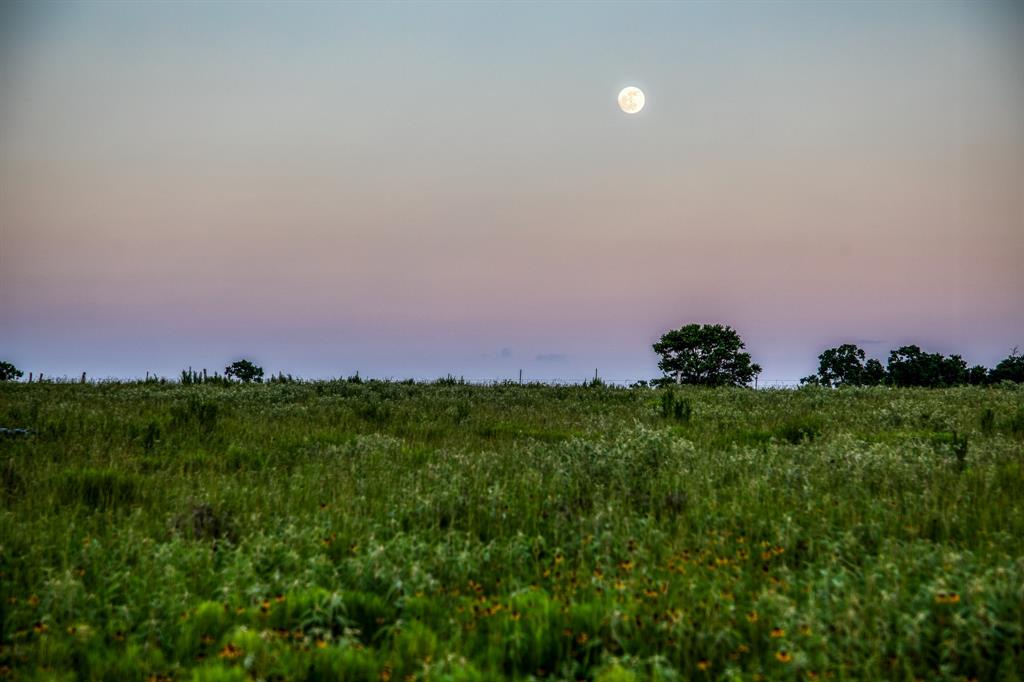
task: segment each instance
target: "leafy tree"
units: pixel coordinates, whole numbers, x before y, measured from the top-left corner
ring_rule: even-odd
[[[1014,348],[1009,357],[999,362],[989,375],[989,381],[993,383],[1008,381],[1020,383],[1024,383],[1024,355],[1019,354],[1018,349]]]
[[[945,357],[938,353],[925,353],[917,345],[909,345],[890,352],[888,363],[888,379],[893,385],[904,387],[909,386],[932,387],[954,386],[966,383],[968,378],[968,371],[966,363],[960,355]]]
[[[960,355],[955,354],[940,360],[940,383],[944,386],[954,386],[968,383],[968,368],[966,363]]]
[[[909,345],[890,352],[887,370],[889,380],[893,385],[902,387],[915,386],[933,386],[938,385],[940,371],[941,355],[924,353],[917,345]]]
[[[865,351],[853,344],[844,344],[836,348],[827,349],[819,355],[819,367],[818,372],[819,382],[825,386],[859,385],[863,382]]]
[[[846,385],[876,385],[882,382],[885,376],[885,371],[879,360],[869,359],[865,362],[865,351],[853,344],[844,344],[839,347],[828,349],[820,354],[818,373],[802,379],[800,383],[836,387]]]
[[[743,386],[749,384],[761,370],[760,366],[751,362],[750,354],[742,351],[745,347],[737,332],[730,327],[718,324],[711,325],[689,324],[677,330],[666,332],[657,343],[653,344],[653,350],[662,357],[657,366],[665,373],[667,379],[674,378],[677,383],[707,386]]]
[[[988,382],[988,369],[980,364],[969,368],[966,373],[966,382],[971,385],[983,385]]]
[[[875,386],[882,384],[885,380],[886,376],[886,370],[879,360],[871,358],[867,360],[864,367],[863,378],[864,385]]]
[[[264,369],[247,360],[243,359],[235,362],[225,368],[225,375],[230,378],[236,378],[245,383],[255,382],[261,383],[263,377]]]
[[[0,361],[0,381],[13,381],[23,377],[23,372],[10,363],[5,361]]]

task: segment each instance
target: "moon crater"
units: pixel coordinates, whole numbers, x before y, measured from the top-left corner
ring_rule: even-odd
[[[623,112],[630,114],[634,114],[640,112],[643,108],[645,104],[645,96],[642,90],[634,86],[627,86],[621,90],[618,96],[618,103]]]

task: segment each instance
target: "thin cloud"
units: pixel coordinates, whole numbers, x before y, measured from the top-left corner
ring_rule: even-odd
[[[544,354],[538,354],[535,358],[536,361],[540,362],[559,363],[567,361],[569,355],[562,353],[546,353]]]

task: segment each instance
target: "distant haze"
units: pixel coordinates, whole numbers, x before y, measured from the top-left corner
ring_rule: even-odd
[[[103,376],[173,375],[188,365],[218,369],[244,355],[268,369],[311,376],[365,375],[428,378],[450,373],[474,378],[585,379],[597,368],[607,379],[656,376],[651,343],[664,331],[692,321],[734,325],[769,379],[796,378],[812,371],[824,347],[856,341],[877,358],[905,342],[991,366],[1024,339],[1024,10],[1012,2],[800,3],[96,3],[5,3],[0,10],[0,356],[27,371]],[[622,114],[615,98],[625,84],[643,88],[647,106],[637,115]]]

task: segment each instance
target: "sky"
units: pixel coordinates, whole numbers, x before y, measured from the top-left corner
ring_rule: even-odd
[[[850,341],[884,361],[889,350],[910,343],[991,366],[1024,342],[1024,11],[1014,2],[430,3],[82,2],[0,4],[0,357],[36,374],[101,377],[176,376],[183,367],[218,369],[244,356],[267,369],[305,376],[439,377],[579,381],[598,373],[609,380],[657,377],[652,343],[664,332],[691,322],[730,324],[740,333],[767,382],[812,374],[823,349]],[[615,98],[626,84],[644,89],[647,106],[634,116],[621,112]]]

